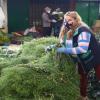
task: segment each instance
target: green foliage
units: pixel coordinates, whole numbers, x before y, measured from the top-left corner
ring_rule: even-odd
[[[0,32],[0,44],[6,43],[9,42],[9,39],[6,32],[5,34],[1,29]]]
[[[78,80],[78,76],[76,72],[75,66],[68,55],[61,54],[57,54],[56,52],[56,48],[53,49],[49,52],[45,52],[45,47],[49,45],[54,44],[58,42],[58,39],[53,37],[48,37],[50,38],[42,38],[30,41],[31,42],[24,42],[23,46],[22,44],[21,54],[16,57],[12,57],[10,58],[6,57],[2,57],[2,61],[0,63],[0,97],[4,99],[5,100],[77,100],[78,95],[79,97]],[[7,61],[7,63],[3,63],[6,61]]]

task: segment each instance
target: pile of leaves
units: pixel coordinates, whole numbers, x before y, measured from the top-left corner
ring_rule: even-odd
[[[51,37],[47,38],[33,39],[32,41],[28,42],[24,42],[24,43],[21,48],[20,53],[17,57],[5,57],[5,56],[0,58],[0,98],[4,100],[77,100],[77,99],[79,95],[79,90],[78,85],[79,85],[77,72],[76,71],[75,66],[71,60],[69,55],[61,54],[56,53],[56,48],[54,48],[48,52],[44,51],[46,50],[45,48],[50,45],[55,44],[58,42],[58,39],[54,37]]]

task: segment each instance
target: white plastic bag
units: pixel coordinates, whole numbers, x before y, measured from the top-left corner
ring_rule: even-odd
[[[4,27],[5,17],[4,13],[1,7],[0,8],[0,28],[3,28]]]

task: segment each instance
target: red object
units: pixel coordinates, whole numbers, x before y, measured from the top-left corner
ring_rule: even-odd
[[[24,31],[17,31],[19,32],[14,32],[14,35],[19,36],[23,36],[24,35]]]
[[[17,33],[21,35],[25,34],[24,33],[24,31],[18,31]]]

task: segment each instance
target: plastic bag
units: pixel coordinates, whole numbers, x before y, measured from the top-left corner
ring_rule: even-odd
[[[3,28],[4,27],[5,17],[4,13],[1,7],[0,8],[0,28]]]

